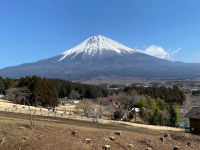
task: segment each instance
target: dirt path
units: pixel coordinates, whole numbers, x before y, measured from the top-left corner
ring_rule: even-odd
[[[168,127],[164,126],[160,126],[150,125],[142,124],[127,122],[118,121],[106,120],[102,120],[101,123],[105,124],[109,124],[107,123],[112,124],[110,123],[116,124],[127,125],[135,127],[138,127],[150,129],[162,131],[184,131],[184,129],[180,128]]]

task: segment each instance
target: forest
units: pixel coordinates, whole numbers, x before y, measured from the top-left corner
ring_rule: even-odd
[[[100,97],[107,96],[107,91],[97,86],[84,84],[76,83],[68,81],[57,79],[51,79],[43,78],[36,76],[28,76],[18,79],[12,79],[8,78],[2,79],[4,78],[0,77],[0,95],[1,93],[5,95],[6,95],[8,99],[16,102],[17,103],[32,105],[39,105],[47,107],[53,107],[57,106],[59,102],[59,98],[67,98],[71,97],[73,92],[77,93],[79,97],[75,97],[80,99],[87,98],[94,99]]]
[[[179,89],[179,87],[175,86],[172,88],[168,88],[163,86],[159,87],[137,87],[133,86],[135,87],[126,87],[124,90],[124,92],[136,91],[139,95],[147,95],[153,98],[159,98],[163,100],[168,103],[176,103],[180,105],[182,105],[186,98],[183,90]]]

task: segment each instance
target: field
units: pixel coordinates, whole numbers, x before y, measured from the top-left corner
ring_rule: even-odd
[[[19,150],[17,149],[26,150],[31,150],[29,149],[38,150],[75,150],[79,149],[83,150],[94,149],[103,149],[104,145],[110,145],[112,150],[130,149],[139,150],[144,150],[149,147],[156,150],[160,149],[165,150],[172,150],[174,146],[178,146],[182,149],[187,150],[196,149],[194,150],[199,150],[200,144],[200,137],[195,135],[187,134],[182,131],[177,132],[173,131],[162,131],[130,126],[129,125],[112,123],[103,124],[84,120],[71,119],[43,116],[33,116],[32,121],[32,126],[30,123],[30,115],[17,113],[8,112],[4,112],[0,111],[0,140],[0,149],[7,150]],[[165,133],[170,133],[170,137],[164,138],[164,142],[160,140],[160,137],[164,137]],[[73,136],[71,132],[75,130],[78,131],[76,136]],[[120,130],[122,135],[116,135],[115,132]],[[86,139],[91,139],[90,144],[86,142]],[[110,136],[115,138],[112,140],[109,138]]]
[[[187,150],[195,149],[193,150],[199,150],[200,144],[200,137],[198,136],[184,133],[184,129],[140,124],[127,122],[108,120],[101,119],[96,122],[91,119],[84,117],[65,114],[63,110],[73,111],[75,106],[70,105],[65,107],[63,106],[57,108],[57,112],[55,115],[52,111],[50,114],[46,108],[31,107],[22,105],[17,105],[5,100],[0,100],[0,149],[7,150],[27,150],[31,149],[36,150],[75,150],[79,149],[83,150],[94,149],[102,149],[106,145],[110,145],[112,150],[125,149],[141,150],[149,147],[154,150],[160,149],[165,150],[172,150],[176,145],[182,149]],[[161,140],[159,139],[169,133],[171,137],[166,137]],[[121,131],[122,135],[116,135],[115,131]],[[71,131],[77,131],[77,135],[73,136]],[[91,139],[90,143],[86,142],[86,139]],[[110,137],[114,137],[114,139],[110,139]]]

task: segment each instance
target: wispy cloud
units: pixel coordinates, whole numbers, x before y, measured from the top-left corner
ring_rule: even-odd
[[[178,48],[170,52],[170,59],[174,57],[175,55],[181,51],[181,48]]]
[[[152,45],[148,47],[144,50],[138,50],[146,54],[157,57],[163,59],[172,59],[175,55],[181,51],[181,48],[178,48],[174,50],[168,50],[168,51],[163,48],[160,46],[154,45]]]

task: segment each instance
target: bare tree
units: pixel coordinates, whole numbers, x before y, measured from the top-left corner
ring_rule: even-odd
[[[19,88],[11,88],[6,91],[6,99],[12,101],[16,103],[25,104],[29,104],[29,99],[31,95],[31,94],[30,90],[26,87],[21,87]]]
[[[80,98],[80,95],[77,91],[73,90],[72,90],[69,96],[71,99],[75,99]]]
[[[140,98],[136,92],[134,91],[127,93],[124,92],[119,94],[116,98],[121,104],[124,108],[126,110],[132,110],[130,109],[134,108],[136,101],[140,99]]]
[[[188,111],[192,109],[192,107],[196,106],[200,106],[200,97],[198,96],[192,96],[189,94],[186,95],[186,100],[184,101],[182,106],[181,107],[183,110],[184,108],[184,114],[188,112]]]
[[[134,109],[135,107],[136,101],[140,99],[139,95],[134,91],[133,91],[126,93],[124,92],[119,94],[116,98],[120,103],[121,107],[122,105],[125,111],[125,116],[127,116],[128,111],[131,111],[133,107]],[[134,110],[135,121],[136,123],[136,113]]]
[[[102,98],[97,98],[97,100],[96,98],[94,102],[98,103],[98,104],[106,106],[112,104],[112,101]]]
[[[115,111],[116,111],[116,107],[115,107],[111,104],[109,105],[108,105],[101,107],[101,115],[107,117],[112,118]]]
[[[81,100],[79,104],[77,104],[76,109],[79,109],[77,110],[81,109],[84,113],[85,114],[87,114],[91,112],[94,108],[94,106],[92,102],[90,101],[92,100],[87,99],[83,99],[82,102]]]

